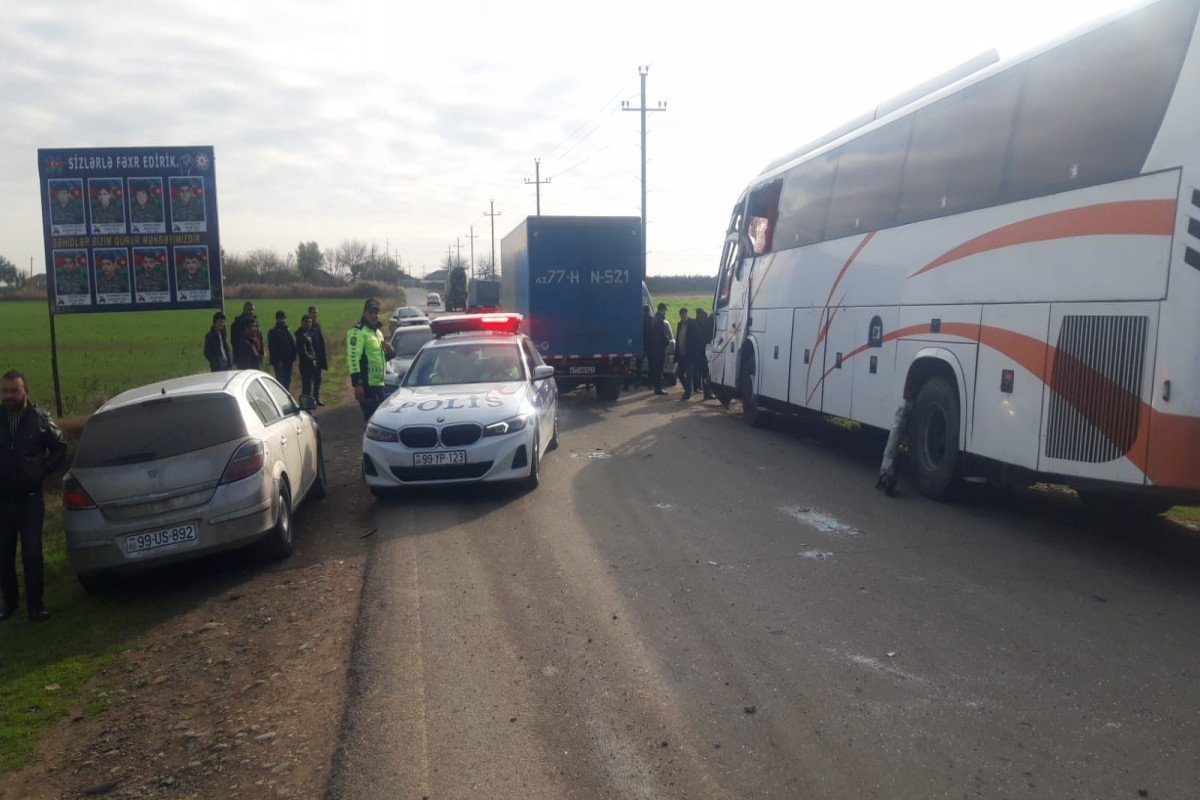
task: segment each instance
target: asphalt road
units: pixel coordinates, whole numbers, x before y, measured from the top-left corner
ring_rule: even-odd
[[[1007,492],[975,488],[953,505],[924,501],[903,478],[895,499],[872,490],[882,441],[822,424],[777,424],[755,431],[715,403],[678,403],[678,390],[666,399],[635,391],[611,406],[577,391],[561,401],[561,446],[543,461],[542,486],[524,495],[502,487],[419,493],[375,504],[373,545],[362,599],[346,715],[330,798],[1187,798],[1200,791],[1200,538],[1163,519],[1125,526],[1086,518],[1071,497],[1055,491]]]

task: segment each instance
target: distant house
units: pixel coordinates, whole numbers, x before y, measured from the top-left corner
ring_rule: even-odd
[[[26,280],[25,288],[31,288],[43,292],[47,290],[47,279],[45,273],[39,273]]]
[[[309,281],[315,286],[330,287],[335,287],[344,285],[345,281],[341,278],[323,269],[315,271]]]

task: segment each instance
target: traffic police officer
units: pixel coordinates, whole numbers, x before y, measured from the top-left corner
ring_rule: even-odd
[[[347,347],[348,361],[355,398],[359,403],[365,420],[369,420],[382,401],[386,361],[394,354],[390,343],[385,341],[379,316],[381,308],[379,301],[370,297],[365,303],[362,317],[358,323],[347,331]]]

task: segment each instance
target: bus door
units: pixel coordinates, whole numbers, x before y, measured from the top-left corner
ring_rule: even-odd
[[[745,335],[742,321],[748,299],[746,292],[748,274],[742,264],[743,247],[742,218],[742,206],[739,201],[731,220],[722,254],[713,306],[714,336],[707,348],[711,381],[715,384],[735,388],[737,379],[737,352]]]

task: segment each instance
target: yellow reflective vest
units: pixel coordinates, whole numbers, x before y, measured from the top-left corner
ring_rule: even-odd
[[[372,387],[384,385],[386,359],[383,348],[384,336],[382,330],[369,328],[363,320],[347,331],[347,353],[352,385]]]

